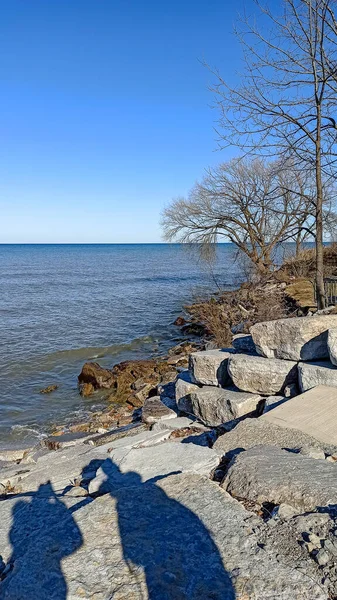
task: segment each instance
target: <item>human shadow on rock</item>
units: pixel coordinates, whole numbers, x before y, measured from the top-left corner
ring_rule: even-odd
[[[157,477],[143,483],[140,476],[135,472],[122,473],[118,467],[111,460],[107,460],[101,465],[107,480],[101,485],[101,493],[109,492],[116,501],[119,530],[124,560],[129,565],[130,575],[136,582],[139,578],[139,569],[144,572],[146,583],[148,600],[235,600],[235,594],[231,579],[224,566],[219,551],[208,530],[195,513],[175,499],[169,497],[155,482],[165,477]]]
[[[13,519],[10,534],[10,540],[12,547],[12,554],[8,563],[6,576],[0,585],[0,596],[2,600],[67,600],[67,584],[61,568],[61,561],[79,549],[82,544],[82,535],[69,509],[56,495],[50,482],[40,485],[38,490],[29,501],[20,500],[15,503],[12,514]]]

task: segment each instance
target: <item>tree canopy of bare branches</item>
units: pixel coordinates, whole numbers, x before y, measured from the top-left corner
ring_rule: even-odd
[[[183,243],[198,243],[203,250],[211,249],[220,238],[231,242],[252,261],[261,274],[271,269],[273,263],[273,254],[278,244],[291,240],[299,243],[311,233],[313,222],[311,214],[313,205],[313,196],[312,183],[296,169],[292,169],[290,163],[286,167],[278,161],[268,162],[261,159],[234,160],[209,170],[201,182],[195,185],[187,198],[177,198],[164,212],[162,223],[166,239],[170,241],[177,240]]]
[[[257,20],[245,15],[241,22],[241,26],[236,32],[243,51],[244,68],[240,84],[235,88],[230,86],[218,71],[216,71],[217,82],[213,89],[216,93],[216,101],[220,114],[219,120],[220,146],[237,146],[246,154],[255,154],[268,156],[295,157],[299,168],[311,171],[315,178],[316,282],[319,307],[324,307],[323,256],[323,176],[334,176],[337,151],[337,23],[335,11],[336,0],[283,0],[283,9],[280,15],[256,0],[259,13]]]

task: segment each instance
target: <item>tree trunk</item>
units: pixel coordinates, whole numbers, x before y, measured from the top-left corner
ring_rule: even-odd
[[[319,310],[325,308],[324,276],[323,261],[323,188],[322,183],[321,160],[320,112],[319,110],[318,119],[317,137],[316,146],[316,159],[315,163],[316,175],[316,191],[317,195],[316,202],[316,283],[317,307]]]

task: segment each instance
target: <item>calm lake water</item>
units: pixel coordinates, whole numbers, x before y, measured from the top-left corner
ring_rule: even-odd
[[[97,398],[81,399],[77,389],[77,376],[86,360],[96,360],[106,367],[126,359],[148,357],[174,344],[179,333],[172,323],[181,310],[183,304],[191,301],[193,297],[216,289],[214,277],[223,288],[236,287],[239,282],[233,247],[229,244],[220,245],[213,274],[192,254],[183,247],[173,244],[160,244],[136,245],[0,245],[0,360],[1,372],[0,421],[0,448],[23,445],[48,433],[55,424],[67,423],[83,416],[88,410],[97,409]],[[39,394],[39,390],[50,384],[59,384],[59,389],[48,396]]]

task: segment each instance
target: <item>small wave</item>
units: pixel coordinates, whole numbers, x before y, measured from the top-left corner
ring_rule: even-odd
[[[11,430],[14,432],[21,438],[31,437],[32,436],[37,438],[38,439],[42,439],[48,436],[46,434],[35,428],[24,425],[17,425],[19,424],[11,426]]]
[[[83,358],[88,360],[101,358],[108,355],[115,355],[127,350],[131,350],[139,348],[144,344],[150,344],[156,341],[152,336],[141,336],[143,337],[133,339],[132,341],[108,346],[96,347],[86,347],[62,350],[49,354],[45,358],[51,361],[61,359],[61,360],[68,359],[79,359]]]

